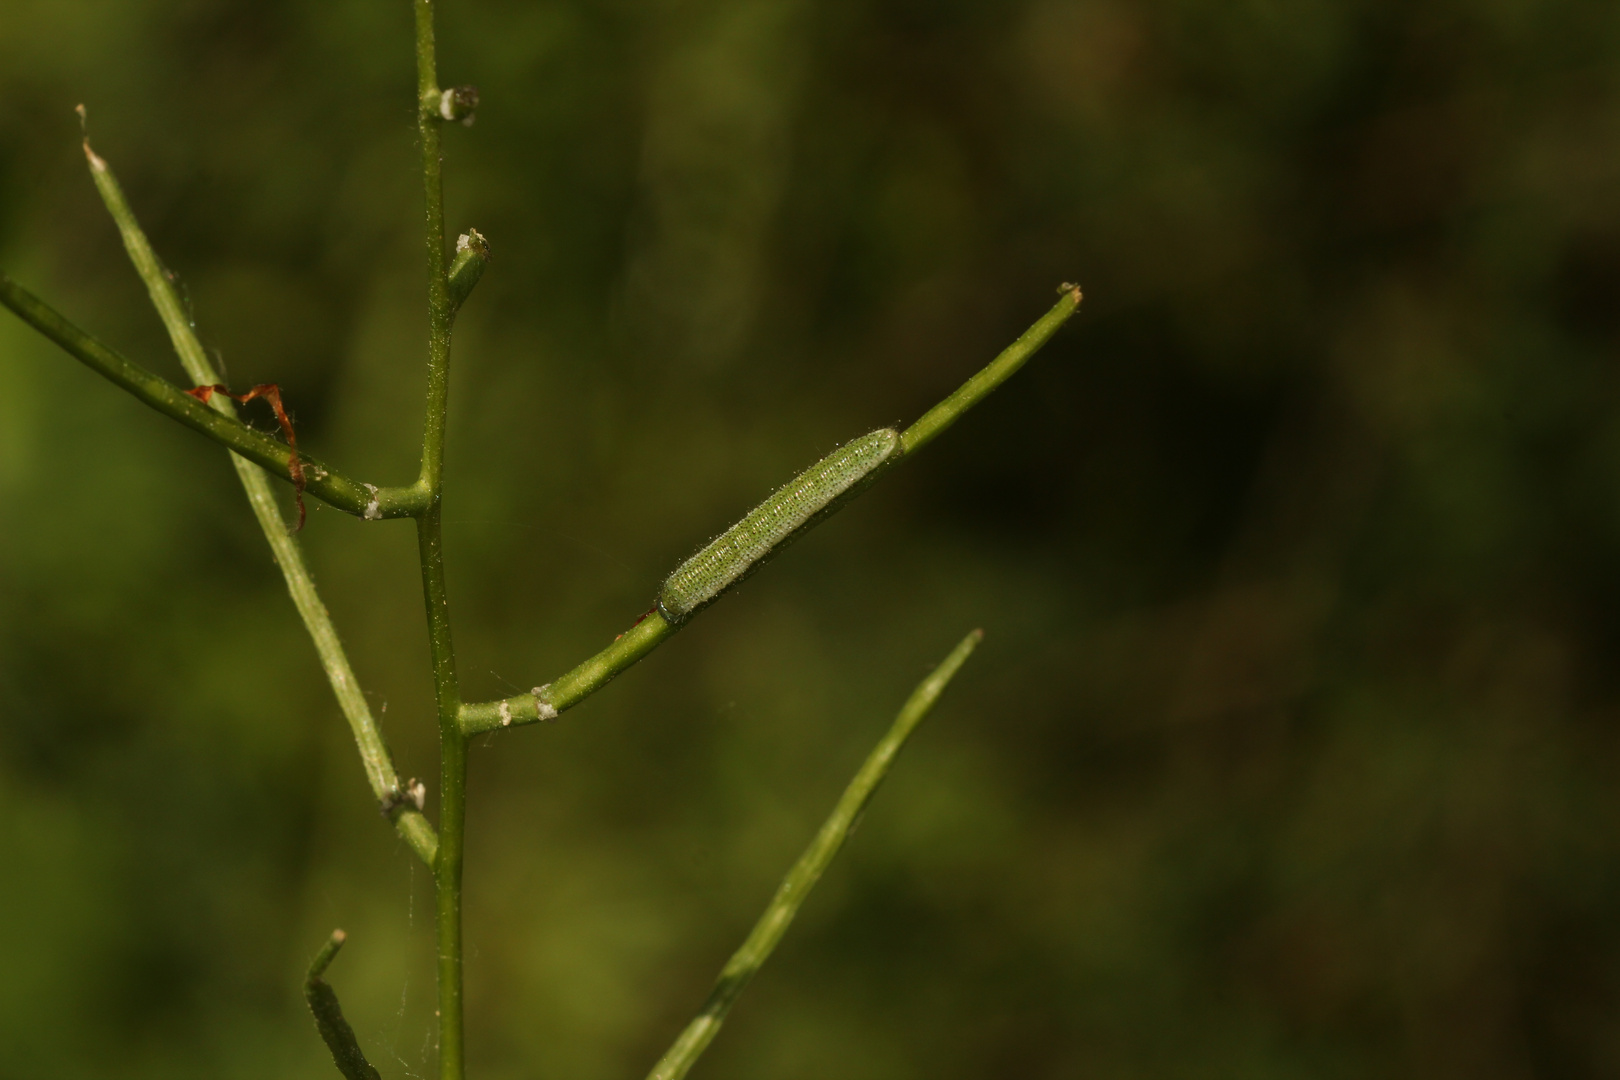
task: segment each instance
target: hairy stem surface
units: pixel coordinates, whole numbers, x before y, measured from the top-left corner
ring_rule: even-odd
[[[888,732],[871,752],[808,847],[788,873],[751,932],[727,962],[705,1004],[649,1074],[649,1080],[677,1080],[683,1078],[716,1035],[728,1011],[779,942],[812,888],[841,848],[869,800],[889,770],[906,740],[931,710],[945,688],[982,639],[982,630],[973,630],[915,690],[900,711]]]
[[[464,1077],[462,882],[466,797],[466,739],[459,722],[460,703],[442,551],[441,503],[451,337],[455,308],[449,289],[443,220],[440,95],[437,78],[433,0],[414,0],[418,87],[417,120],[422,157],[429,309],[428,384],[419,487],[430,499],[417,521],[421,567],[429,627],[441,745],[440,844],[435,870],[440,1080],[460,1080]]]
[[[462,933],[461,906],[466,797],[466,742],[458,723],[459,698],[448,601],[445,584],[439,509],[436,503],[418,519],[419,552],[428,617],[441,746],[441,774],[438,853],[434,865],[441,1080],[460,1080],[464,1066],[462,1010]]]
[[[415,0],[418,83],[418,136],[421,145],[425,208],[425,239],[429,279],[429,312],[430,316],[428,394],[419,485],[436,495],[439,491],[445,440],[451,332],[455,311],[449,288],[443,216],[440,90],[437,83],[433,0]]]

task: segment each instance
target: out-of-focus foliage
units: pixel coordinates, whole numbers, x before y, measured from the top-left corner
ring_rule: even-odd
[[[457,332],[446,520],[462,673],[474,699],[547,680],[628,626],[677,560],[838,440],[919,414],[1047,308],[1062,279],[1086,286],[1083,312],[1029,368],[952,432],[564,722],[478,743],[467,882],[470,1067],[476,1077],[638,1077],[676,1031],[913,682],[974,624],[989,635],[699,1069],[705,1077],[1602,1077],[1620,1070],[1620,379],[1620,7],[1607,0],[688,0],[444,0],[441,75],[482,88],[477,126],[446,132],[448,224],[488,235],[496,255]],[[427,879],[371,805],[347,733],[222,453],[102,383],[5,316],[0,337],[0,1078],[333,1076],[297,992],[302,965],[337,924],[353,941],[330,975],[369,1054],[391,1079],[426,1075],[432,1002]],[[0,265],[129,354],[180,377],[85,174],[72,108],[78,101],[237,386],[278,380],[299,418],[300,443],[378,483],[414,476],[425,351],[409,6],[404,0],[5,0],[0,5]],[[304,539],[406,775],[436,776],[423,624],[410,526],[367,524],[315,511]]]

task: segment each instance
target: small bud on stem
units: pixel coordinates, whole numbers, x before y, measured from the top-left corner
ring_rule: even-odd
[[[448,271],[448,283],[452,309],[459,309],[480,278],[490,258],[490,249],[485,238],[473,228],[458,237],[455,255]]]
[[[477,88],[471,85],[445,89],[440,94],[437,111],[439,118],[443,120],[460,122],[465,126],[471,126],[475,118],[475,111],[479,102],[479,94]]]

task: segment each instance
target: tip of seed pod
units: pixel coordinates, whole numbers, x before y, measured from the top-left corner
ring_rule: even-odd
[[[1057,292],[1061,295],[1066,295],[1071,296],[1076,306],[1080,303],[1083,297],[1081,288],[1077,283],[1065,282],[1058,287]]]
[[[331,935],[331,942],[336,945],[341,945],[346,942],[347,935],[345,931],[340,928],[334,930]]]
[[[470,228],[467,232],[458,236],[455,249],[458,254],[470,252],[486,260],[490,258],[490,249],[486,238],[474,228]]]
[[[983,628],[976,628],[968,635],[976,642],[982,642],[985,635],[985,632]]]
[[[75,106],[75,111],[78,116],[83,137],[82,144],[84,153],[91,168],[97,171],[106,171],[106,164],[91,148],[88,137],[87,120],[87,109],[82,103]]]

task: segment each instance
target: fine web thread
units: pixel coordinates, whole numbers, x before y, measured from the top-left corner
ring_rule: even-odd
[[[416,1070],[400,1051],[400,1038],[405,1028],[409,996],[409,967],[400,987],[401,994],[398,1013],[395,1019],[393,1036],[389,1043],[388,1050],[398,1063],[409,1080],[425,1080],[424,1075]],[[415,883],[415,862],[407,865],[409,880],[407,891],[407,927],[414,933]],[[425,1068],[431,1048],[432,1029],[430,1025],[428,1033],[428,1042],[424,1042],[419,1063]]]
[[[896,453],[900,435],[887,427],[851,441],[805,470],[680,566],[665,581],[658,598],[659,608],[667,618],[681,619],[722,592],[815,515]]]

